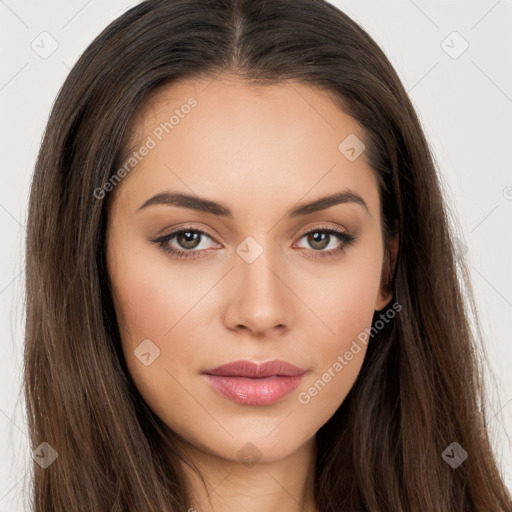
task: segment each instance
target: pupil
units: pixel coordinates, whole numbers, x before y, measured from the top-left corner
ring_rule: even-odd
[[[309,235],[308,234],[310,244],[315,248],[320,249],[324,249],[327,245],[329,234],[321,232],[314,232]],[[316,245],[316,247],[315,244],[320,244],[320,246]]]
[[[190,232],[186,231],[188,232],[182,232],[180,236],[184,238],[183,244],[180,240],[180,245],[181,245],[185,248],[194,248],[198,245],[196,243],[199,239],[199,234],[194,232]]]

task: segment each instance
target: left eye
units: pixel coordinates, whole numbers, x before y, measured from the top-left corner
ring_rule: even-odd
[[[306,238],[308,244],[314,249],[323,250],[327,249],[331,242],[336,242],[336,237],[338,240],[338,244],[334,243],[326,252],[330,252],[338,246],[339,246],[339,240],[346,242],[346,233],[341,232],[331,229],[314,229],[302,235],[301,238]]]

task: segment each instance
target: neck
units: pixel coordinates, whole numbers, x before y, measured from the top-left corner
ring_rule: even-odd
[[[225,512],[237,510],[248,512],[280,512],[284,510],[288,512],[319,512],[314,497],[314,477],[316,454],[316,443],[314,437],[288,456],[280,460],[260,459],[230,460],[211,453],[202,451],[190,445],[186,447],[186,454],[199,471],[200,476],[187,465],[183,466],[192,502],[189,511],[208,512]]]

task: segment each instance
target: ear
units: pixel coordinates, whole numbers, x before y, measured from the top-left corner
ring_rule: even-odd
[[[388,242],[384,248],[383,270],[382,271],[381,282],[377,299],[375,305],[375,310],[379,311],[385,308],[389,303],[392,297],[393,291],[391,286],[391,282],[396,262],[399,245],[399,240],[398,231],[395,224],[395,228],[393,232],[389,237]]]

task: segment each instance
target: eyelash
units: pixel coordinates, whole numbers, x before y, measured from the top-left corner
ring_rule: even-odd
[[[188,232],[198,233],[204,235],[213,240],[211,236],[203,230],[197,229],[192,226],[186,226],[177,230],[150,241],[156,244],[166,253],[178,259],[195,259],[201,257],[201,253],[209,251],[213,249],[195,250],[182,250],[171,248],[167,244],[171,239],[183,233]],[[346,248],[355,242],[356,237],[338,228],[322,226],[316,226],[303,233],[298,240],[311,233],[321,232],[336,236],[342,243],[338,248],[327,251],[319,251],[311,250],[314,254],[313,258],[320,258],[329,257],[344,252]]]

